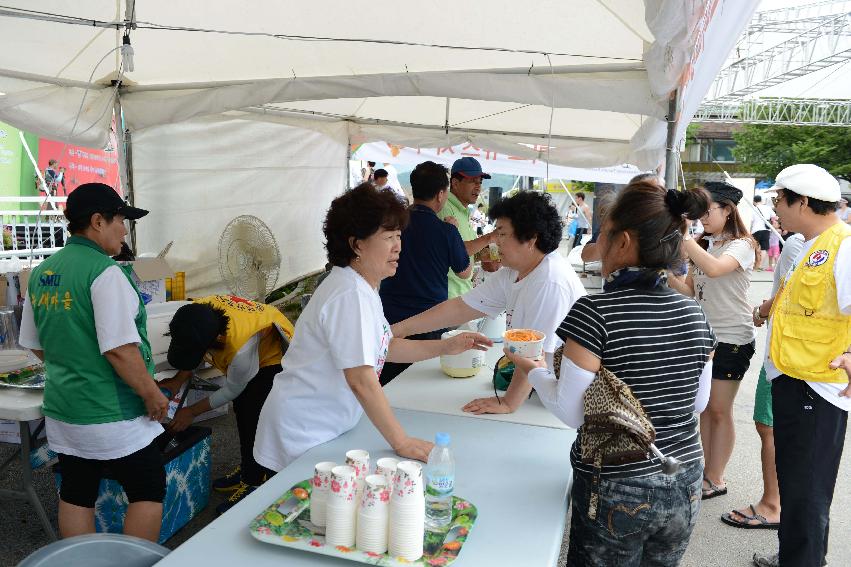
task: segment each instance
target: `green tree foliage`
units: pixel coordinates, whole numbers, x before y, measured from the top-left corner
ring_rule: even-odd
[[[774,178],[779,171],[788,166],[798,163],[812,163],[823,167],[836,176],[851,180],[851,128],[807,126],[748,124],[733,135],[737,145],[733,150],[736,160],[747,165],[756,172]]]

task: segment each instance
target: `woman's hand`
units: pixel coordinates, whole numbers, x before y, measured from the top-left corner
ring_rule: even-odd
[[[516,369],[518,369],[527,374],[532,370],[536,368],[546,368],[547,366],[546,362],[543,358],[540,360],[533,360],[529,358],[523,357],[515,353],[510,352],[506,347],[503,351],[507,358],[514,364]]]
[[[505,399],[501,399],[496,396],[491,397],[475,399],[463,406],[462,411],[477,415],[484,414],[505,414],[512,413],[516,410],[509,405]]]
[[[394,447],[394,451],[401,457],[418,461],[427,462],[429,454],[434,445],[433,443],[420,439],[412,437],[406,437],[403,441]]]
[[[192,424],[195,417],[190,409],[191,408],[181,408],[175,415],[172,421],[168,424],[167,429],[171,432],[180,432],[188,428]]]
[[[444,349],[442,354],[459,354],[468,350],[474,349],[484,351],[488,350],[489,347],[493,345],[493,341],[480,333],[472,332],[465,332],[449,338],[442,341]]]

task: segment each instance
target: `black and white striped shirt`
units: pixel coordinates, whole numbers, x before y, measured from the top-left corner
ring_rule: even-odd
[[[656,430],[656,445],[665,455],[675,457],[684,463],[702,459],[702,451],[696,426],[695,401],[701,373],[717,341],[698,303],[662,285],[652,290],[625,288],[579,298],[556,332],[562,340],[573,340],[601,359],[603,365],[628,385],[645,408]],[[602,476],[635,477],[661,473],[661,464],[656,458],[641,462],[603,467]],[[593,466],[581,463],[579,437],[571,450],[571,459],[574,469],[589,473],[593,472]]]

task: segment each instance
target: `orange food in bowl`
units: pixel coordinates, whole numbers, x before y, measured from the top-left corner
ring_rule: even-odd
[[[507,340],[521,342],[527,342],[540,340],[540,335],[536,331],[525,329],[513,329],[505,332],[504,337]]]

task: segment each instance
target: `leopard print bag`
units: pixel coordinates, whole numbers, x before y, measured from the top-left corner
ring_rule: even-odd
[[[655,430],[641,403],[634,395],[627,385],[606,368],[602,367],[584,395],[584,422],[581,428],[580,455],[583,463],[592,464],[596,470],[593,481],[591,498],[589,504],[589,519],[596,519],[599,503],[599,480],[602,467],[608,465],[616,465],[642,461],[648,459],[655,440]]]

